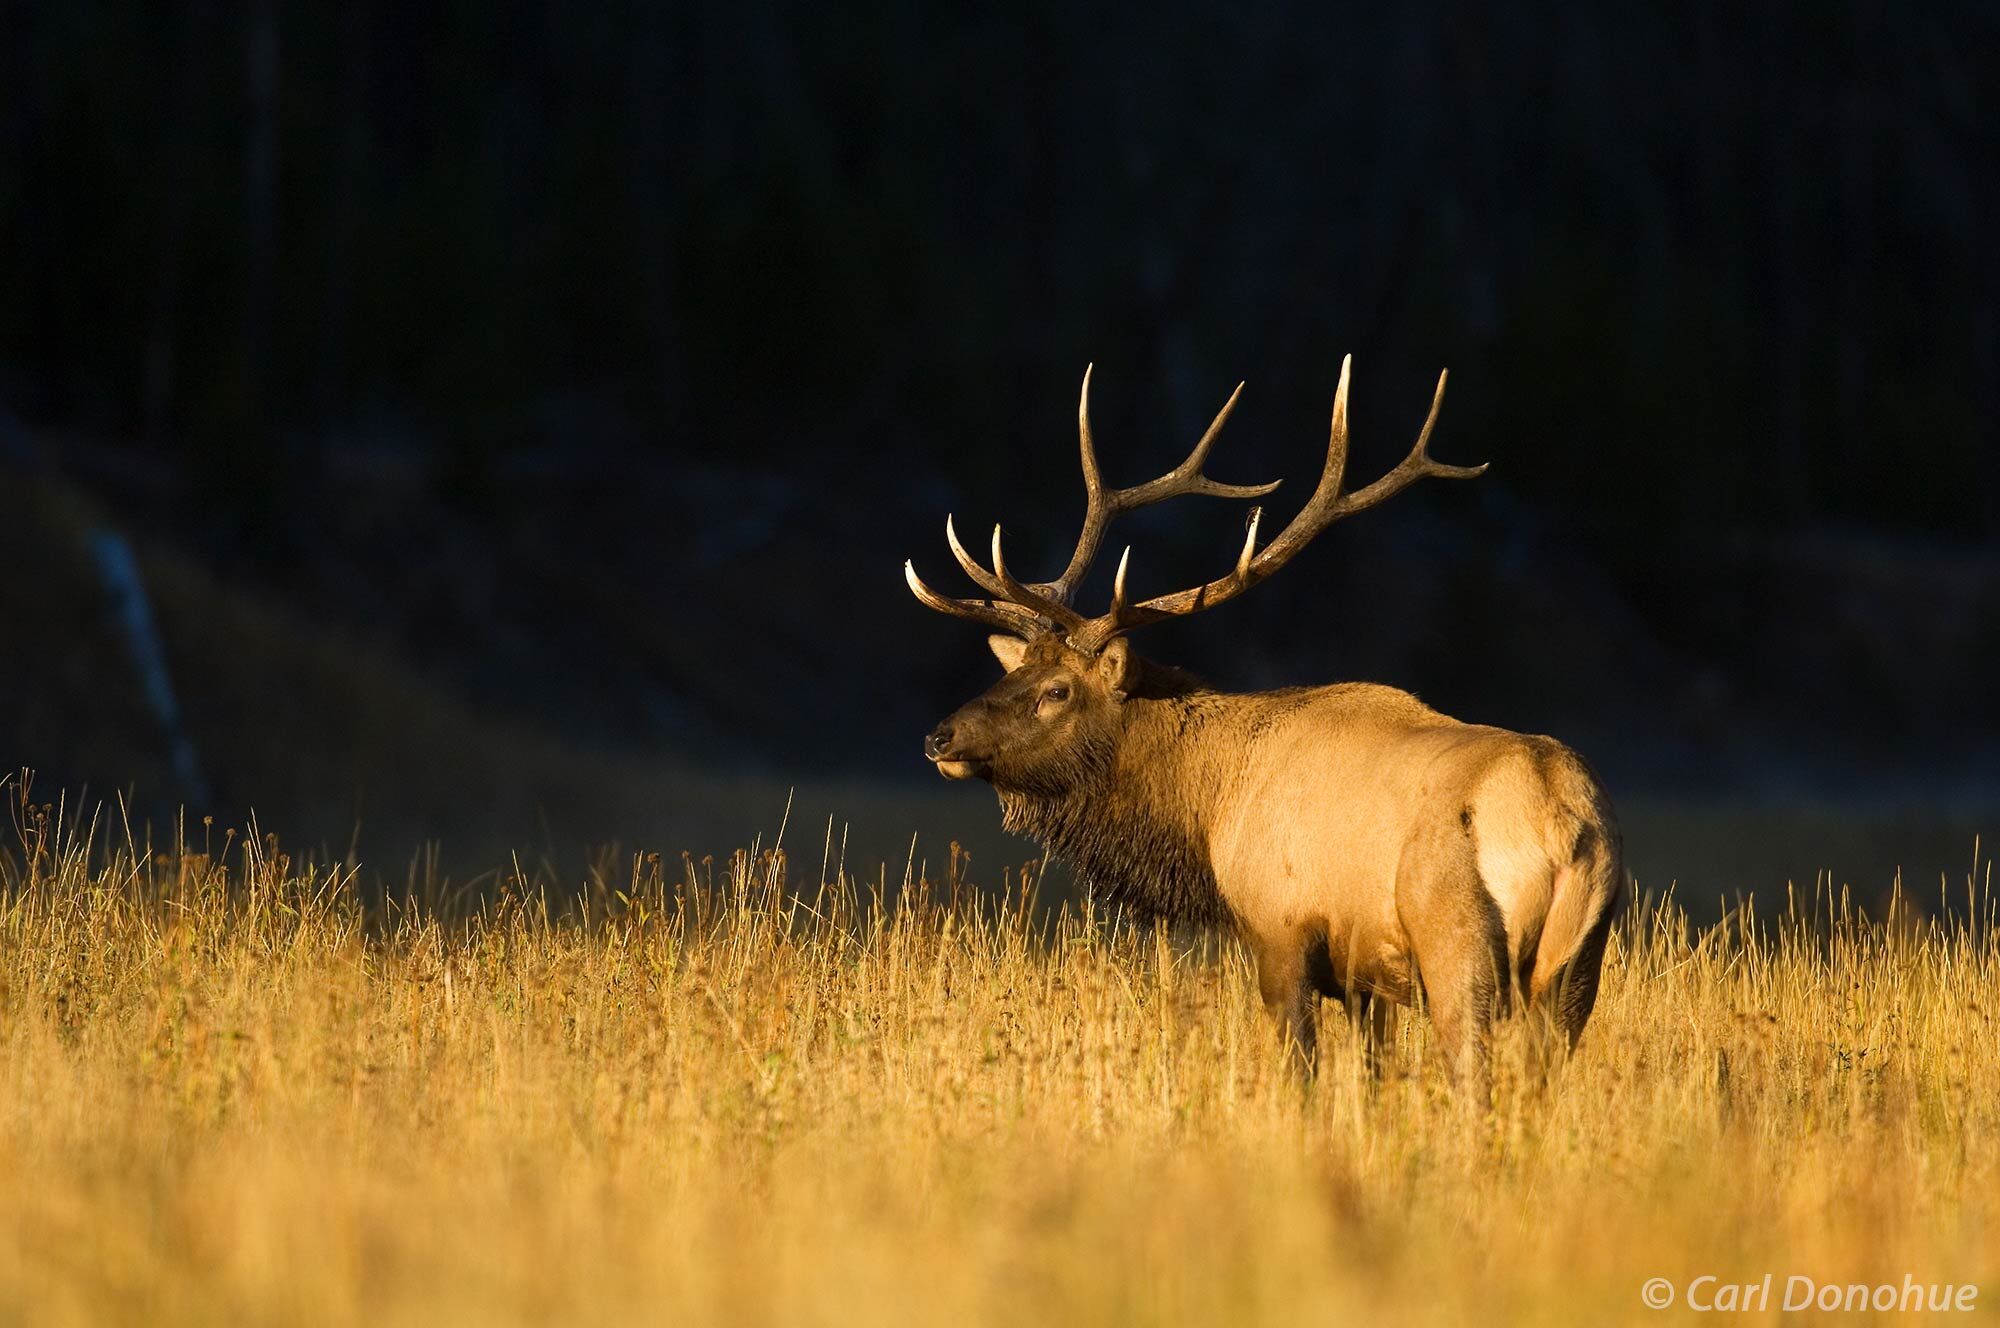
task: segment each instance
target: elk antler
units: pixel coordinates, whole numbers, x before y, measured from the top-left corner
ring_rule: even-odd
[[[1347,404],[1352,356],[1344,357],[1334,403],[1327,457],[1317,487],[1300,513],[1260,552],[1256,546],[1262,508],[1252,508],[1243,545],[1230,573],[1197,587],[1131,604],[1125,591],[1130,547],[1119,560],[1110,608],[1103,614],[1086,620],[1070,606],[1076,587],[1094,559],[1112,517],[1183,493],[1246,499],[1271,493],[1278,485],[1223,485],[1201,474],[1209,450],[1243,390],[1240,383],[1187,459],[1166,475],[1142,485],[1107,492],[1102,486],[1088,416],[1089,369],[1085,375],[1079,410],[1080,446],[1088,500],[1083,529],[1068,566],[1054,582],[1026,586],[1008,575],[1002,558],[999,527],[994,531],[992,571],[981,566],[961,547],[948,517],[946,538],[965,573],[995,598],[991,600],[954,600],[929,591],[906,562],[906,576],[916,596],[930,607],[1028,637],[1057,630],[1076,648],[1092,654],[1112,639],[1143,625],[1201,611],[1229,601],[1274,573],[1331,523],[1380,503],[1422,478],[1473,478],[1487,466],[1459,467],[1434,462],[1426,450],[1440,411],[1448,374],[1441,372],[1428,416],[1409,454],[1393,470],[1357,492],[1342,492],[1348,449]]]
[[[1071,607],[1075,591],[1096,556],[1110,521],[1118,515],[1183,495],[1254,499],[1274,491],[1280,482],[1258,485],[1231,485],[1212,480],[1202,472],[1208,454],[1235,407],[1243,386],[1240,382],[1188,456],[1171,471],[1151,481],[1127,488],[1106,490],[1102,482],[1089,416],[1089,392],[1092,366],[1087,366],[1081,389],[1078,414],[1080,455],[1087,500],[1083,526],[1069,564],[1053,582],[1024,584],[1007,575],[1002,554],[1000,526],[995,527],[992,545],[993,568],[989,571],[965,550],[948,515],[946,539],[962,570],[992,598],[985,600],[955,599],[937,594],[921,581],[910,562],[906,562],[906,579],[917,598],[929,607],[1025,636],[1054,629],[1073,639],[1087,627],[1089,621]]]
[[[1055,580],[1039,588],[1068,604],[1096,555],[1112,518],[1177,496],[1192,495],[1239,499],[1262,497],[1278,489],[1281,480],[1259,485],[1230,485],[1211,480],[1203,472],[1206,459],[1219,433],[1232,415],[1244,385],[1239,383],[1187,457],[1170,472],[1144,484],[1106,491],[1102,483],[1089,417],[1089,392],[1092,366],[1088,366],[1083,379],[1078,412],[1080,453],[1087,498],[1084,523],[1069,563]]]
[[[1426,477],[1461,479],[1477,477],[1487,469],[1486,463],[1464,468],[1435,462],[1426,451],[1440,411],[1449,371],[1441,371],[1428,415],[1409,454],[1393,470],[1358,491],[1342,492],[1349,443],[1347,410],[1352,356],[1344,357],[1333,408],[1327,456],[1319,482],[1304,508],[1268,546],[1255,550],[1261,509],[1252,509],[1243,546],[1230,573],[1197,587],[1129,604],[1115,590],[1110,610],[1066,634],[1076,648],[1094,653],[1112,638],[1151,623],[1208,609],[1229,601],[1279,570],[1301,549],[1335,521],[1372,507]]]

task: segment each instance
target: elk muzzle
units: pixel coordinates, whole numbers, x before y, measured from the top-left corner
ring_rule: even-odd
[[[936,727],[924,740],[924,753],[945,778],[959,780],[980,776],[986,773],[988,763],[985,759],[967,754],[962,748],[957,730],[953,721],[948,719]]]

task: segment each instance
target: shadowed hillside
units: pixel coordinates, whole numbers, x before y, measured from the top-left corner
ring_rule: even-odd
[[[1213,470],[1239,483],[1285,477],[1267,519],[1288,518],[1317,474],[1339,355],[1354,352],[1355,477],[1366,479],[1402,454],[1441,365],[1453,371],[1435,453],[1493,468],[1474,484],[1429,484],[1331,534],[1290,569],[1214,618],[1147,631],[1139,646],[1234,688],[1358,678],[1406,685],[1451,714],[1560,735],[1593,759],[1625,807],[1683,807],[1737,826],[1826,824],[1825,856],[1753,828],[1750,876],[1956,864],[2000,809],[2000,545],[2000,298],[1980,219],[1995,213],[1990,14],[1976,6],[1573,11],[1247,7],[1224,13],[1016,6],[1002,16],[763,7],[187,5],[109,4],[13,8],[0,61],[0,509],[12,708],[0,712],[0,760],[41,769],[44,787],[132,788],[156,815],[205,784],[218,808],[342,844],[358,822],[396,859],[427,837],[487,846],[547,820],[550,845],[772,826],[785,788],[921,789],[932,838],[979,835],[992,814],[975,793],[926,784],[917,738],[991,675],[978,635],[921,610],[902,587],[903,558],[952,587],[943,516],[971,536],[1004,518],[1019,571],[1052,573],[1080,510],[1073,401],[1086,362],[1107,476],[1130,484],[1176,460],[1239,378],[1249,383]],[[1132,520],[1134,590],[1151,594],[1214,575],[1241,537],[1234,504],[1189,504]],[[117,617],[139,600],[104,583],[101,532],[129,548],[182,715],[167,735]],[[1702,844],[1651,857],[1652,875],[1710,874]]]

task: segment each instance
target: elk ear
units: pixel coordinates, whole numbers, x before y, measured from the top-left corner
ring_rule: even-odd
[[[989,647],[1005,671],[1011,673],[1022,665],[1029,648],[1029,643],[1012,635],[994,634],[988,637]]]
[[[1108,642],[1098,654],[1095,667],[1099,678],[1116,699],[1123,700],[1136,671],[1136,662],[1130,653],[1127,641],[1121,637]]]

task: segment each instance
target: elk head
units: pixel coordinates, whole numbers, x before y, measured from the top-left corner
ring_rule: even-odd
[[[1002,529],[993,530],[990,568],[965,550],[948,515],[945,534],[954,558],[987,598],[951,598],[931,590],[906,561],[906,580],[917,599],[932,609],[997,629],[989,641],[1007,676],[938,726],[924,741],[925,754],[947,778],[986,778],[1002,789],[1057,793],[1110,761],[1126,701],[1166,684],[1169,675],[1132,656],[1123,637],[1138,627],[1216,607],[1270,576],[1331,523],[1384,501],[1423,477],[1472,478],[1486,469],[1439,464],[1426,451],[1441,406],[1447,375],[1441,372],[1428,416],[1409,454],[1392,471],[1360,490],[1342,491],[1348,448],[1347,406],[1351,356],[1344,359],[1333,407],[1327,455],[1317,487],[1299,514],[1268,544],[1258,547],[1261,507],[1251,508],[1244,541],[1230,572],[1199,586],[1134,602],[1128,591],[1129,545],[1119,559],[1108,610],[1088,619],[1073,606],[1076,590],[1096,557],[1110,521],[1125,513],[1186,494],[1249,500],[1272,493],[1279,484],[1237,485],[1215,482],[1203,473],[1208,454],[1241,395],[1240,383],[1187,457],[1164,476],[1129,488],[1107,489],[1102,481],[1089,419],[1090,369],[1084,375],[1078,415],[1081,463],[1088,500],[1082,530],[1066,569],[1051,583],[1023,583],[1012,574],[1004,558]]]

